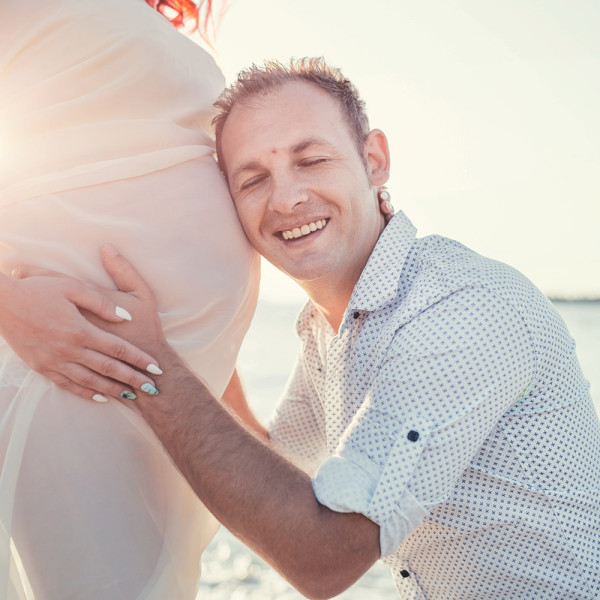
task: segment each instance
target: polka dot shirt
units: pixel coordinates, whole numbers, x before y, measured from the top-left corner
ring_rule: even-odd
[[[334,511],[362,513],[379,525],[382,560],[390,566],[402,599],[453,600],[576,600],[598,598],[600,587],[600,425],[568,331],[552,304],[522,275],[507,265],[482,257],[454,241],[437,236],[418,238],[410,221],[400,212],[386,227],[355,288],[337,335],[309,302],[296,324],[303,346],[297,365],[271,425],[272,440],[279,449],[312,475],[316,498]]]

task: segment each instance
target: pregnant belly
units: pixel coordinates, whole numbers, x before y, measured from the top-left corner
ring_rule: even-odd
[[[139,177],[32,198],[0,209],[0,269],[6,273],[19,263],[34,264],[52,269],[108,287],[114,287],[101,265],[99,249],[103,242],[111,242],[133,263],[154,290],[166,335],[170,342],[191,361],[198,362],[198,349],[207,349],[222,354],[226,363],[234,359],[253,312],[257,289],[257,257],[247,243],[222,178],[212,158],[207,157]]]

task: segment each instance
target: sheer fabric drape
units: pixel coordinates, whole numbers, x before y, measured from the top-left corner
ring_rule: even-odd
[[[225,388],[256,302],[258,261],[244,237],[214,158],[210,129],[211,105],[224,82],[211,56],[181,35],[142,0],[22,0],[0,4],[0,269],[5,273],[20,262],[40,265],[103,285],[112,286],[99,261],[99,244],[110,241],[132,260],[154,288],[167,338],[218,396]],[[216,522],[192,492],[145,423],[133,411],[115,401],[100,405],[71,396],[27,368],[0,338],[0,597],[10,600],[128,599],[194,598],[198,578],[200,554],[216,530]]]

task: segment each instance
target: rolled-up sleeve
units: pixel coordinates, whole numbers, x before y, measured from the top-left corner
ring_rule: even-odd
[[[535,370],[535,353],[529,332],[518,312],[503,298],[483,288],[469,288],[456,292],[431,306],[398,328],[373,382],[365,396],[362,405],[342,437],[335,453],[321,467],[313,480],[313,488],[318,501],[335,511],[362,513],[380,526],[381,556],[392,554],[402,542],[421,522],[431,507],[445,500],[503,414],[526,394]]]

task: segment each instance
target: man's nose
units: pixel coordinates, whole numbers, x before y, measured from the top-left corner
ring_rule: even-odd
[[[273,177],[273,184],[271,189],[270,202],[269,202],[271,209],[284,214],[293,212],[295,208],[301,205],[308,200],[309,196],[308,189],[298,178],[288,174]]]

